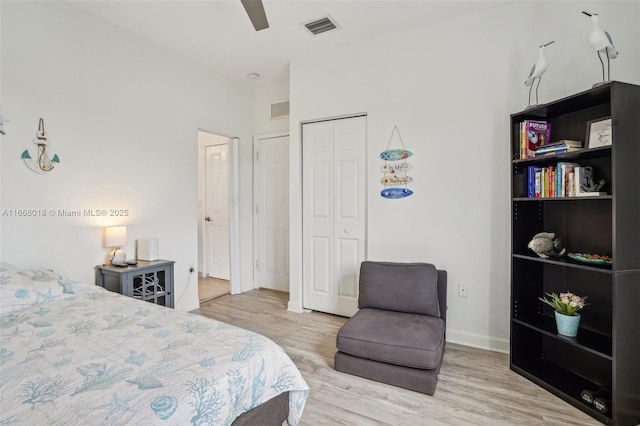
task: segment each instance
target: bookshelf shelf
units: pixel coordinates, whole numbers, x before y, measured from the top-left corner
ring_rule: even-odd
[[[589,149],[584,149],[577,151],[556,155],[552,155],[522,159],[517,159],[511,160],[515,164],[524,164],[549,165],[557,163],[559,161],[570,161],[576,159],[586,160],[586,159],[602,157],[611,155],[611,146],[604,147],[601,147]]]
[[[585,412],[604,424],[612,424],[611,417],[601,414],[591,407],[580,400],[580,391],[583,389],[598,389],[598,385],[577,375],[572,373],[564,368],[542,358],[537,358],[512,364],[511,369]]]
[[[543,333],[555,339],[562,339],[569,344],[574,345],[582,349],[609,360],[612,359],[611,351],[612,345],[612,337],[586,329],[580,328],[578,335],[574,338],[557,335],[555,322],[554,318],[543,316],[531,316],[522,318],[514,318],[514,322],[530,328],[538,332]]]
[[[524,260],[530,262],[537,262],[552,265],[559,265],[568,268],[573,268],[608,274],[612,274],[612,265],[591,265],[579,262],[567,257],[563,257],[558,259],[546,259],[534,256],[513,253],[513,257],[515,258]]]
[[[512,201],[535,202],[549,202],[547,201],[556,202],[561,201],[565,202],[569,202],[589,200],[609,200],[613,199],[613,195],[599,195],[601,196],[585,197],[553,197],[541,198],[519,197],[514,197]]]
[[[620,425],[640,425],[640,405],[636,402],[640,391],[640,369],[636,366],[640,355],[640,330],[637,326],[640,300],[640,200],[636,179],[640,156],[640,128],[637,117],[640,106],[640,86],[617,82],[611,82],[599,87],[511,115],[511,193],[512,219],[510,368],[605,424]],[[520,122],[527,120],[545,121],[551,124],[551,140],[586,140],[587,122],[611,116],[613,141],[611,146],[575,151],[559,155],[520,159]],[[549,168],[549,176],[558,162],[569,162],[592,167],[597,178],[606,182],[601,196],[530,198],[529,174],[533,168]],[[581,313],[581,322],[577,338],[568,338],[557,334],[553,310],[538,299],[548,293],[567,291],[588,297],[588,305]],[[583,263],[566,257],[545,259],[536,256],[526,245],[538,232],[552,232],[559,236],[567,252],[607,254],[613,258],[611,266]],[[580,392],[585,389],[596,390],[603,387],[611,390],[610,412],[603,414],[581,401]]]

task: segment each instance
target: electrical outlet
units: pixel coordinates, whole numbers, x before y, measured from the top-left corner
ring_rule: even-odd
[[[466,297],[468,296],[467,287],[466,283],[462,282],[459,282],[458,285],[458,296],[461,297]]]

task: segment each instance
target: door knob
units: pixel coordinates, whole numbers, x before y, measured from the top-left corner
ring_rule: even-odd
[[[205,216],[205,221],[210,222],[211,220],[211,219],[208,215],[206,218]]]

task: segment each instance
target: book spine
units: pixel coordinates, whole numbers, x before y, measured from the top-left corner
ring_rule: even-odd
[[[519,124],[519,140],[520,148],[519,152],[520,156],[519,158],[521,159],[525,159],[527,154],[526,153],[526,140],[525,127],[525,123],[524,121]]]
[[[527,196],[530,198],[535,198],[535,177],[536,167],[534,166],[529,166],[527,172],[527,182],[528,186],[527,191]]]
[[[548,197],[552,199],[555,195],[555,177],[554,170],[553,166],[549,166],[548,169]]]
[[[535,198],[541,198],[542,170],[540,169],[536,169],[535,174]]]
[[[569,148],[576,150],[577,147],[573,147],[565,145],[556,145],[554,146],[546,147],[542,147],[537,150],[536,149],[536,153],[543,153],[560,150],[565,149],[571,149]]]
[[[569,152],[574,152],[568,148],[564,148],[564,149],[548,151],[546,152],[536,153],[535,156],[537,157],[541,157],[558,155],[563,154]]]
[[[568,188],[568,192],[567,196],[570,197],[575,197],[575,171],[574,169],[570,169],[568,175],[568,182],[567,186]]]

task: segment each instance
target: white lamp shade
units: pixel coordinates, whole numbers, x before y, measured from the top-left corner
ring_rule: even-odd
[[[111,227],[105,227],[105,247],[119,247],[127,245],[127,226],[113,226]]]

